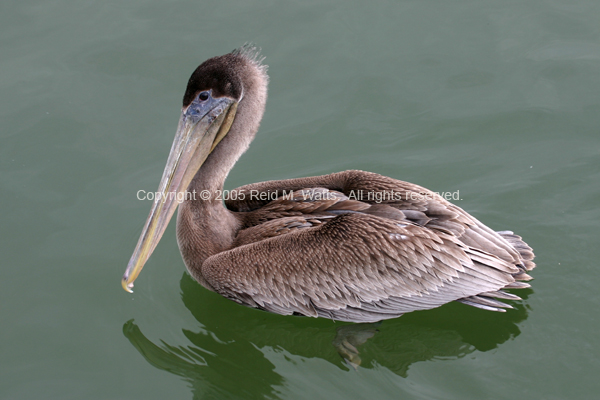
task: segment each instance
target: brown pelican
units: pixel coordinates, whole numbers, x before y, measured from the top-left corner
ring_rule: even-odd
[[[371,322],[397,317],[410,311],[432,309],[454,300],[487,310],[502,311],[510,306],[496,299],[521,300],[518,296],[501,290],[529,287],[527,271],[534,267],[532,249],[511,231],[495,232],[457,206],[423,187],[368,172],[346,171],[322,176],[256,183],[233,189],[224,200],[223,184],[230,170],[249,146],[259,127],[267,97],[268,75],[256,48],[244,46],[228,54],[207,60],[194,71],[188,82],[177,131],[153,206],[122,280],[123,289],[129,291],[160,239],[178,205],[177,230],[178,244],[188,271],[203,286],[241,304],[285,315],[294,314],[356,322]]]

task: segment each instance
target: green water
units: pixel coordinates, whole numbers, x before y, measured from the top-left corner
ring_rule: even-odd
[[[559,399],[592,399],[600,389],[599,257],[598,234],[600,222],[600,3],[591,0],[485,1],[177,1],[56,1],[7,1],[0,5],[0,197],[3,210],[0,220],[2,267],[0,271],[0,398],[5,399]],[[247,183],[362,169],[417,183],[436,191],[461,191],[459,205],[496,230],[512,229],[524,237],[537,254],[533,285],[514,309],[502,315],[454,304],[384,322],[376,335],[361,347],[362,364],[356,371],[344,363],[331,344],[340,323],[317,319],[279,316],[241,307],[201,288],[186,273],[175,241],[174,220],[137,282],[133,296],[122,291],[120,280],[149,210],[149,202],[136,200],[137,190],[155,191],[177,124],[183,92],[190,73],[204,59],[230,51],[249,40],[261,46],[270,70],[270,97],[259,136],[228,177],[228,190]]]

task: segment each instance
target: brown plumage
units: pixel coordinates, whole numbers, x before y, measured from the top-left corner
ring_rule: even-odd
[[[182,115],[174,149],[181,130],[204,118],[201,147],[211,148],[198,156],[200,150],[192,147],[190,166],[180,161],[171,162],[172,152],[160,187],[165,192],[210,193],[210,199],[188,199],[181,204],[177,220],[178,243],[188,270],[203,286],[239,303],[281,314],[297,314],[357,322],[372,322],[399,316],[406,312],[435,308],[451,301],[458,301],[487,310],[500,311],[510,306],[496,299],[520,300],[501,289],[529,287],[524,281],[531,279],[526,272],[535,267],[531,248],[510,231],[495,232],[461,209],[425,188],[369,172],[349,171],[314,177],[256,183],[233,190],[224,207],[217,194],[221,193],[226,176],[241,154],[247,149],[257,130],[264,110],[268,78],[254,48],[244,47],[229,54],[211,59],[199,66],[190,79],[184,98]],[[163,206],[155,204],[123,280],[123,286],[128,291],[160,238],[177,203]],[[185,176],[171,186],[170,176]]]

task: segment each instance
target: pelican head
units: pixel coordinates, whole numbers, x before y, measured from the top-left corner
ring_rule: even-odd
[[[186,198],[186,192],[193,179],[217,147],[230,132],[238,111],[238,106],[244,97],[246,87],[252,87],[253,77],[252,71],[264,75],[265,87],[264,102],[266,98],[266,67],[261,65],[257,57],[258,52],[254,47],[245,46],[228,54],[210,59],[201,64],[190,77],[183,100],[183,104],[177,130],[159,186],[157,195],[122,280],[122,286],[126,291],[131,292],[135,280],[161,238],[178,204],[178,199]],[[245,150],[258,128],[257,124],[251,130],[248,140],[243,140],[239,154]],[[264,105],[258,114],[260,119]]]

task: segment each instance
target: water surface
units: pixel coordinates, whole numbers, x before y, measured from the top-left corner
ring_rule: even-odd
[[[0,140],[1,252],[4,262],[0,274],[0,399],[110,399],[217,398],[240,399],[370,398],[437,399],[590,399],[600,390],[598,291],[600,160],[600,4],[590,0],[444,2],[422,1],[178,1],[82,2],[61,0],[7,2],[0,13]],[[515,309],[499,315],[455,303],[383,323],[378,334],[361,347],[362,365],[356,370],[347,366],[330,344],[341,324],[319,319],[283,317],[241,307],[203,289],[187,275],[175,241],[174,220],[137,282],[133,296],[122,291],[119,281],[151,205],[136,198],[137,190],[155,191],[175,131],[183,92],[190,73],[204,59],[227,52],[249,41],[259,44],[270,68],[270,97],[261,130],[226,182],[228,190],[247,183],[362,169],[417,183],[436,191],[461,191],[459,205],[496,230],[511,229],[524,237],[537,253],[535,280]]]

